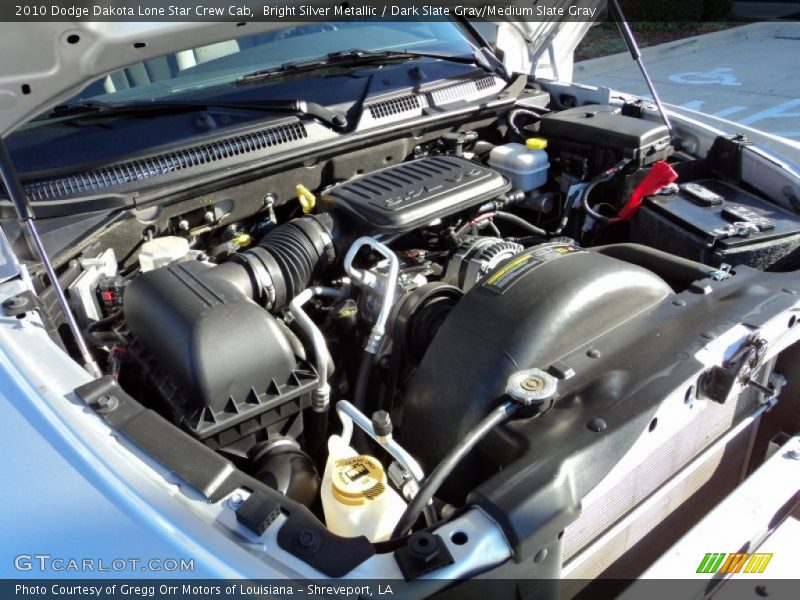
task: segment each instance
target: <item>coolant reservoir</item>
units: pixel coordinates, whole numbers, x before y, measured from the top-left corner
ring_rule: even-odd
[[[509,179],[512,183],[513,188],[526,192],[540,188],[546,184],[549,166],[549,160],[546,152],[547,142],[544,138],[528,138],[525,144],[512,143],[497,146],[490,151],[488,162],[489,166]]]
[[[388,485],[382,464],[373,457],[359,454],[339,436],[334,435],[329,438],[329,454],[324,473],[321,489],[321,499],[327,527],[331,532],[346,537],[365,536],[372,542],[387,540],[406,507],[406,503],[396,491]]]

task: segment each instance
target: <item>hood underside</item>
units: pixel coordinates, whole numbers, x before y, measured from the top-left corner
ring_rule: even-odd
[[[0,61],[0,135],[5,135],[18,126],[44,111],[74,95],[91,82],[111,72],[148,59],[239,37],[307,24],[303,22],[248,22],[244,25],[234,22],[64,22],[0,23],[0,55],[14,59]],[[516,46],[517,53],[535,59],[541,54],[538,49],[552,43],[570,54],[590,25],[585,22],[565,22],[552,20],[536,22],[500,22],[492,23],[501,39],[496,40],[506,53],[509,45]],[[502,31],[511,31],[512,35],[501,35]],[[525,66],[518,58],[513,63]]]

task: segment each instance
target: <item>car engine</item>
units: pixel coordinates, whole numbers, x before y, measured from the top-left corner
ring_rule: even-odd
[[[520,555],[531,555],[576,519],[581,497],[595,486],[654,420],[660,393],[672,394],[691,347],[679,326],[701,327],[721,313],[699,281],[740,286],[763,270],[788,271],[800,265],[800,219],[732,181],[721,182],[718,157],[736,143],[723,137],[705,160],[680,157],[666,127],[626,107],[586,106],[557,111],[524,110],[527,126],[455,128],[415,145],[406,156],[378,169],[336,170],[308,182],[299,177],[275,193],[269,176],[247,188],[255,198],[250,214],[236,215],[223,194],[137,224],[142,234],[133,247],[100,242],[82,253],[67,293],[90,342],[106,363],[106,371],[129,395],[252,477],[309,509],[334,534],[385,543],[444,520],[476,503],[514,535]],[[724,402],[725,383],[705,380],[691,384],[686,401]],[[760,362],[754,369],[770,382],[771,366]],[[598,436],[609,434],[602,455],[595,454]],[[573,554],[588,542],[573,537]],[[757,285],[746,302],[759,303]],[[657,352],[636,353],[657,341]]]

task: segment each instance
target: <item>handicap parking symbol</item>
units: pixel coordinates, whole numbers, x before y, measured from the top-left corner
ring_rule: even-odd
[[[681,73],[671,75],[667,78],[674,83],[692,85],[710,85],[733,86],[740,86],[741,83],[734,73],[732,68],[716,68],[711,70],[703,72],[702,71]]]

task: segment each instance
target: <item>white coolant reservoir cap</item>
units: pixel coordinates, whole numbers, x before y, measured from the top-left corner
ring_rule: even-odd
[[[167,265],[171,263],[184,258],[189,254],[190,248],[188,240],[184,238],[176,236],[165,236],[156,238],[144,243],[139,252],[139,258],[140,268],[142,272],[150,271]]]
[[[517,371],[509,377],[506,387],[506,394],[514,400],[526,406],[535,406],[553,398],[557,389],[557,380],[548,373],[536,368]]]
[[[373,501],[379,498],[386,490],[386,477],[381,463],[375,458],[365,455],[359,455],[351,457],[343,458],[335,461],[331,474],[332,495],[340,503],[353,506],[361,505],[368,501]]]

